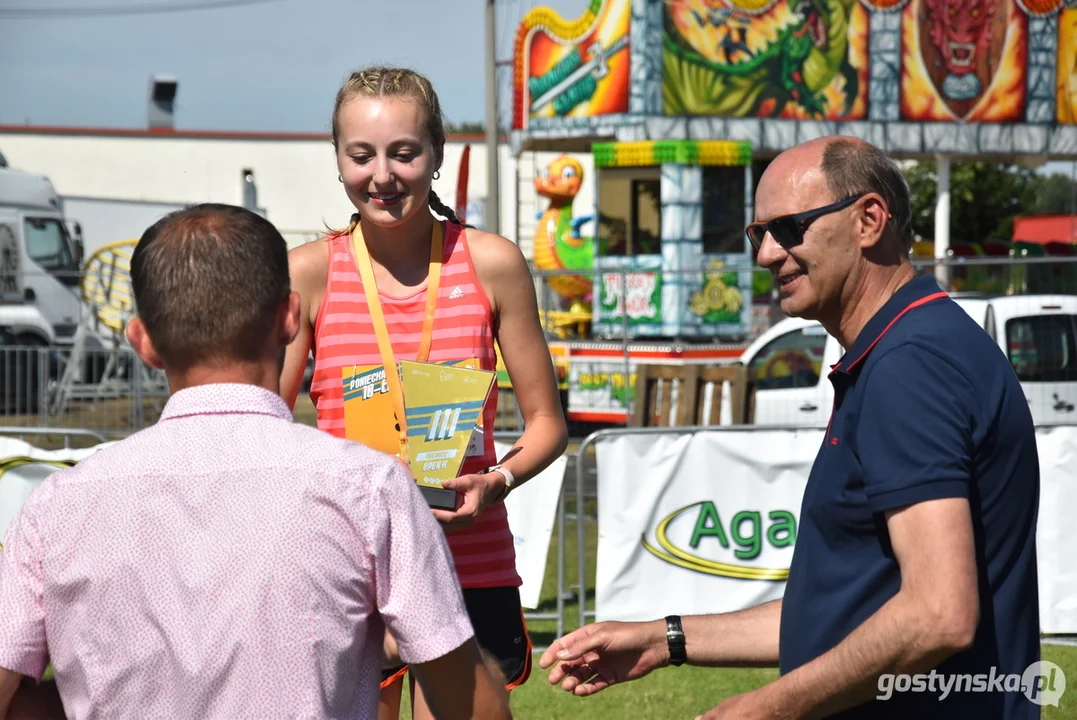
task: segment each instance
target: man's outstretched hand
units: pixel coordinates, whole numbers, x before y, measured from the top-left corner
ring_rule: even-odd
[[[602,622],[583,627],[555,641],[543,654],[539,661],[540,667],[546,670],[560,660],[559,665],[550,671],[549,680],[551,684],[561,684],[562,689],[580,697],[592,695],[612,685],[638,679],[667,664],[669,659],[665,621],[659,620],[650,622]]]

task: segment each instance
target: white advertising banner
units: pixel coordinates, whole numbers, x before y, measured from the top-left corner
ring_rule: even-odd
[[[670,614],[706,614],[737,610],[782,597],[791,560],[803,491],[824,433],[823,429],[738,431],[715,429],[691,434],[620,435],[600,440],[595,447],[598,461],[599,529],[596,588],[596,616],[598,620],[650,620]],[[1041,631],[1046,634],[1077,634],[1077,568],[1070,531],[1072,511],[1077,505],[1077,426],[1037,428],[1041,481],[1037,541]]]
[[[595,613],[599,620],[648,620],[670,614],[701,614],[732,611],[782,597],[791,559],[800,503],[809,470],[822,440],[823,429],[793,431],[767,430],[619,436],[597,443],[599,530]]]
[[[1073,528],[1074,511],[1077,507],[1077,426],[1037,428],[1037,446],[1041,470],[1041,483],[1037,532],[1037,546],[1041,632],[1049,634],[1077,634],[1077,543],[1074,539]]]
[[[533,609],[538,607],[559,500],[562,489],[568,458],[563,454],[541,473],[511,492],[505,502],[510,528],[514,537],[517,570],[523,583],[520,589],[521,601],[524,608]],[[501,459],[511,449],[511,445],[495,442],[496,456]]]

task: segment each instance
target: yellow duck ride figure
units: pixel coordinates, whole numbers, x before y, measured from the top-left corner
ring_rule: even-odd
[[[594,247],[592,238],[583,238],[578,235],[579,226],[592,217],[573,218],[572,203],[582,184],[583,169],[579,162],[565,154],[554,159],[535,180],[536,193],[550,200],[549,207],[540,215],[534,242],[534,265],[538,270],[590,270],[594,263]],[[569,315],[590,315],[590,303],[592,292],[591,278],[574,275],[554,275],[547,278],[548,286],[570,304]]]

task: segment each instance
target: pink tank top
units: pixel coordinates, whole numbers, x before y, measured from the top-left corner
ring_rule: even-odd
[[[345,437],[345,423],[342,370],[353,366],[382,365],[382,361],[349,235],[329,236],[329,267],[325,291],[315,324],[314,356],[316,361],[309,395],[316,408],[319,428],[341,438]],[[443,260],[429,361],[438,362],[477,358],[482,369],[496,369],[491,305],[476,275],[462,227],[446,222],[444,226]],[[522,583],[515,566],[514,542],[503,503],[488,508],[470,529],[447,534],[462,588],[518,586]],[[425,283],[411,295],[402,299],[379,293],[396,360],[413,360],[417,357],[425,312]],[[493,435],[497,396],[495,391],[483,411],[484,443],[482,455],[466,458],[460,474],[476,473],[496,462]]]

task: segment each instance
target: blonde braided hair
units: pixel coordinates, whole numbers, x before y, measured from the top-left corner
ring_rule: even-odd
[[[413,100],[418,103],[425,113],[426,127],[439,164],[442,160],[446,136],[442,111],[438,97],[429,80],[422,75],[410,69],[373,66],[352,73],[337,93],[332,118],[332,136],[334,148],[338,148],[339,132],[339,114],[344,105],[357,97],[376,98],[404,98]],[[429,207],[436,213],[457,225],[462,225],[454,211],[443,202],[431,187],[429,191]],[[348,228],[338,234],[351,234],[360,220],[360,214],[354,213]]]

